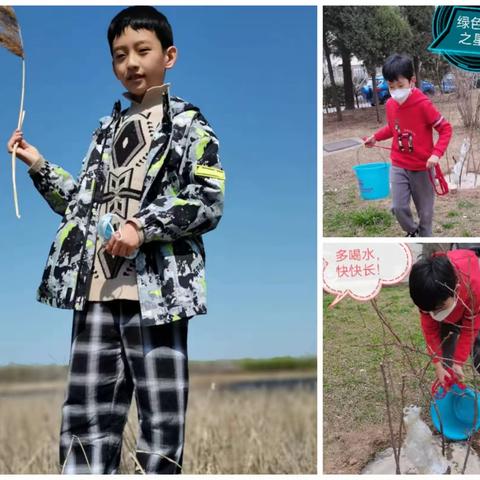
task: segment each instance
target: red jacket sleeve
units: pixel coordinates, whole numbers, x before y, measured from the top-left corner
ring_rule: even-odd
[[[393,134],[391,130],[389,125],[387,124],[386,126],[380,129],[376,132],[374,134],[375,139],[378,141],[386,140],[393,137]]]
[[[473,317],[463,319],[460,326],[461,329],[459,338],[458,338],[456,347],[454,355],[454,362],[460,364],[464,364],[468,358],[471,352],[473,342],[477,335],[480,328],[480,314],[478,314]]]
[[[431,102],[428,102],[425,110],[427,123],[433,127],[439,134],[438,140],[437,141],[431,154],[441,157],[445,152],[447,148],[451,138],[452,134],[452,127],[450,123],[446,120]]]
[[[442,357],[442,353],[440,333],[440,328],[439,323],[432,319],[430,315],[421,312],[421,324],[424,337],[427,345],[427,349],[429,354],[433,356],[433,363],[436,363],[440,361],[440,357]]]

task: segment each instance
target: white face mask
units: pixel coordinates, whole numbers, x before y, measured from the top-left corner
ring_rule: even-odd
[[[408,88],[402,88],[393,90],[389,90],[392,98],[400,104],[404,103],[410,94],[412,90],[410,87]]]
[[[455,297],[453,302],[451,306],[446,309],[436,312],[429,312],[430,316],[435,320],[439,322],[440,322],[446,319],[452,312],[455,308],[457,304],[457,298]]]
[[[104,242],[108,242],[114,233],[119,232],[118,238],[121,239],[122,238],[120,226],[121,221],[119,216],[111,213],[107,213],[102,216],[99,221],[97,228],[97,232]],[[133,260],[138,254],[138,250],[137,248],[130,256],[126,256],[125,258]]]

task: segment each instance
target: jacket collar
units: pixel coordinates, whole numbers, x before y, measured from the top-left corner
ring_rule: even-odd
[[[167,120],[172,122],[174,117],[187,110],[197,112],[199,112],[199,108],[192,104],[178,97],[172,96],[171,97],[170,90],[168,87],[164,95],[162,95],[164,106],[164,122]],[[121,109],[121,104],[119,100],[114,105],[111,115],[105,116],[99,119],[100,125],[99,131],[106,130],[110,127],[112,127],[115,122],[126,109],[122,112]],[[161,129],[161,123],[157,128],[156,134],[159,134],[158,129]],[[171,84],[166,84],[167,87]]]
[[[142,202],[146,195],[157,174],[161,170],[172,141],[173,125],[175,118],[184,112],[188,111],[190,119],[200,111],[198,107],[178,97],[171,97],[168,88],[163,97],[164,112],[163,121],[158,125],[153,135],[152,143],[146,160],[147,172],[145,178],[143,195],[141,201]],[[121,112],[121,102],[116,101],[111,116],[102,117],[100,120],[101,125],[97,132],[96,140],[97,144],[102,142],[104,138],[109,139],[114,137],[108,132],[114,132],[123,112]],[[106,145],[107,151],[111,148],[111,144]],[[182,124],[186,120],[178,120]]]
[[[131,101],[131,108],[137,110],[141,110],[149,108],[153,106],[161,104],[163,101],[163,97],[169,92],[170,83],[167,83],[160,86],[154,86],[147,89],[141,101],[139,103],[128,91],[123,93],[123,96],[127,99]]]

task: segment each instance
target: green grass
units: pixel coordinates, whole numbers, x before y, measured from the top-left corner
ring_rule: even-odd
[[[364,201],[360,199],[357,184],[346,184],[325,190],[323,200],[323,232],[325,237],[404,237],[405,233],[400,226],[390,211],[391,199],[386,199],[375,201]],[[475,229],[478,222],[476,214],[476,204],[466,199],[459,200],[453,196],[448,198],[448,205],[436,208],[433,224],[433,230],[436,235],[460,236],[467,237],[475,236]],[[415,219],[417,218],[416,209],[412,204],[412,211]]]
[[[467,200],[461,200],[457,202],[458,209],[459,208],[470,209],[477,206],[475,204]]]
[[[325,236],[341,236],[348,237],[357,236],[402,236],[404,235],[390,210],[388,201],[361,201],[359,198],[358,188],[355,184],[354,186],[347,186],[337,191],[330,191],[324,195],[323,222]]]
[[[333,197],[338,194],[337,193],[337,192],[333,190],[324,190],[324,192],[323,193],[325,197]]]
[[[447,222],[445,223],[441,223],[442,228],[446,229],[444,230],[449,230],[453,228],[457,225],[456,222]]]
[[[304,356],[300,357],[282,356],[283,357],[263,358],[257,359],[251,358],[228,360],[199,361],[189,360],[190,373],[230,372],[255,371],[306,370],[316,371],[317,365],[317,356]],[[68,366],[64,365],[27,365],[11,364],[4,366],[0,366],[0,383],[35,382],[66,381],[68,370]]]
[[[296,357],[284,356],[282,357],[275,357],[267,359],[243,359],[238,362],[242,369],[249,371],[296,370],[315,370],[317,366],[317,357]]]
[[[373,207],[367,207],[367,209],[359,211],[353,212],[352,211],[351,218],[353,225],[361,227],[371,227],[380,225],[391,226],[393,222],[391,214]]]
[[[385,335],[386,343],[394,343],[393,337],[388,331],[384,331],[381,323],[370,302],[358,302],[348,297],[343,299],[333,307],[329,307],[335,296],[324,293],[323,310],[323,331],[324,443],[331,453],[339,448],[336,438],[337,432],[356,432],[375,426],[384,430],[386,440],[388,433],[384,387],[379,363],[384,362],[390,372],[388,376],[389,393],[392,406],[395,432],[397,431],[401,414],[401,393],[402,375],[405,375],[405,405],[414,404],[422,406],[422,418],[431,427],[429,411],[430,400],[423,397],[421,387],[425,393],[429,391],[434,378],[433,367],[429,366],[421,386],[411,371],[401,349],[393,345],[385,347],[383,341]],[[411,301],[407,284],[402,284],[391,287],[384,287],[376,299],[380,310],[404,344],[419,352],[406,351],[418,372],[429,362],[421,329],[418,310]],[[471,372],[465,369],[468,384],[472,382]]]
[[[337,235],[356,236],[368,235],[369,236],[380,236],[388,231],[394,223],[394,218],[392,214],[386,210],[369,205],[365,208],[356,210],[352,209],[350,203],[349,207],[335,213],[325,220],[325,226]]]
[[[347,297],[331,308],[327,306],[334,300],[332,295],[325,294],[323,323],[324,345],[323,357],[324,361],[324,418],[340,418],[341,428],[353,431],[358,428],[374,424],[383,425],[386,420],[385,415],[384,390],[380,367],[382,360],[387,359],[390,366],[393,387],[392,396],[398,400],[402,373],[408,374],[406,387],[407,393],[406,402],[421,404],[422,400],[416,381],[410,374],[400,350],[392,345],[384,349],[383,342],[384,334],[388,344],[392,342],[391,334],[383,331],[382,325],[370,303],[361,303]],[[377,299],[379,307],[403,342],[415,348],[425,349],[419,321],[417,309],[410,300],[407,285],[401,285],[382,289]],[[425,364],[425,356],[415,356],[414,360],[418,366]],[[432,381],[433,375],[431,371],[427,383]]]

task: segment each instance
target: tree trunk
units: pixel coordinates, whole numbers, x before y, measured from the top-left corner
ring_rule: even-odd
[[[351,65],[350,61],[351,53],[342,45],[340,51],[342,60],[342,64],[344,83],[345,105],[346,110],[354,110],[355,106],[354,99],[354,89],[353,82]]]
[[[438,61],[435,61],[435,70],[434,68],[435,74],[435,81],[439,89],[441,94],[443,95],[444,93],[442,88],[440,75],[439,70],[439,65]]]
[[[375,107],[376,111],[377,123],[380,123],[379,105],[379,101],[377,92],[376,77],[376,72],[374,68],[372,71],[371,77],[372,81],[372,97]]]
[[[330,54],[330,50],[329,46],[327,42],[327,37],[324,29],[323,36],[323,41],[324,51],[326,58],[328,71],[330,79],[331,85],[333,86],[334,98],[336,109],[337,117],[337,121],[343,121],[342,116],[340,102],[339,100],[334,77],[333,68],[331,63]]]
[[[414,72],[416,79],[416,85],[421,91],[421,82],[422,80],[420,70],[420,60],[418,56],[414,56],[413,58]]]

